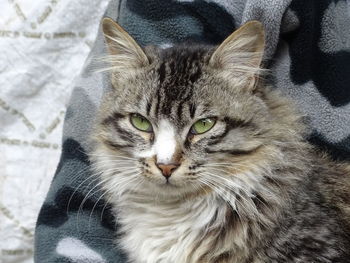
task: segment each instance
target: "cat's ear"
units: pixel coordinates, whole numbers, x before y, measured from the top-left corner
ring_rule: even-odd
[[[251,89],[254,87],[256,76],[261,70],[260,66],[262,61],[265,45],[265,35],[263,25],[257,21],[251,21],[246,23],[224,40],[224,41],[214,52],[211,57],[209,62],[211,66],[220,70],[233,77],[237,78],[246,79],[245,86]]]
[[[112,64],[112,68],[115,70],[128,68],[135,68],[144,66],[150,64],[147,57],[142,49],[130,35],[120,26],[110,18],[104,18],[102,22],[102,28],[105,38],[107,45],[108,50],[110,55],[108,60]]]

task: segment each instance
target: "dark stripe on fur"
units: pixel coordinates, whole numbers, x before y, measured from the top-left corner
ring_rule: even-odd
[[[180,121],[181,119],[182,121],[183,107],[183,103],[180,103],[178,106],[177,111],[177,115]]]
[[[251,150],[234,150],[236,149],[230,150],[211,150],[207,148],[204,150],[208,153],[227,153],[233,155],[248,155],[253,153],[257,151],[260,147],[260,146]]]
[[[157,117],[159,113],[160,103],[160,86],[157,90],[156,97],[156,103],[155,110],[155,114]]]
[[[268,203],[261,195],[255,192],[253,192],[252,195],[253,195],[252,200],[254,203],[258,211],[260,211],[264,208],[268,207],[269,204]]]
[[[134,146],[131,144],[120,144],[113,142],[109,140],[104,140],[104,143],[109,147],[113,149],[119,150],[125,148],[130,148]]]
[[[142,139],[141,137],[133,133],[129,132],[124,129],[120,127],[118,123],[116,123],[113,125],[118,134],[121,139],[126,141],[130,143],[135,143],[135,137],[139,137],[137,138]]]
[[[203,63],[203,50],[188,50],[188,47],[184,47],[179,51],[177,49],[175,53],[173,49],[165,50],[162,55],[168,60],[162,63],[158,69],[159,79],[159,88],[162,90],[156,94],[162,95],[158,97],[158,107],[156,112],[158,116],[158,110],[164,115],[170,115],[174,109],[174,112],[180,121],[183,114],[183,109],[185,104],[192,100],[193,92],[192,85],[201,77],[202,73],[200,65]],[[195,108],[192,108],[191,114],[194,117]]]
[[[189,78],[192,83],[198,80],[202,73],[201,69],[199,68],[201,67],[197,67],[197,68],[194,74],[190,75],[190,76]]]
[[[163,62],[160,66],[158,70],[159,78],[159,83],[161,86],[165,78],[165,63]]]
[[[227,126],[226,125],[224,132],[221,134],[214,136],[213,136],[208,139],[212,140],[208,142],[208,145],[215,145],[221,142],[224,137],[226,137],[226,136],[231,129]]]
[[[125,115],[115,112],[116,113],[114,113],[110,116],[106,118],[102,121],[102,125],[108,126],[119,121],[121,119],[125,117]]]
[[[191,103],[189,107],[190,118],[191,117],[193,119],[195,115],[196,109],[196,105],[192,103]]]
[[[149,116],[152,105],[153,99],[153,97],[151,97],[151,101],[149,101],[147,102],[146,111],[148,116]]]
[[[214,137],[211,137],[212,141],[211,141],[207,144],[212,146],[217,144],[221,142],[231,130],[236,128],[243,127],[241,128],[250,127],[255,127],[252,123],[244,121],[245,120],[234,119],[226,117],[225,116],[224,121],[226,124],[225,131],[221,134]]]
[[[125,116],[121,114],[117,113],[114,113],[112,117],[109,117],[102,122],[107,126],[113,126],[113,129],[117,132],[119,137],[123,140],[128,142],[132,144],[134,144],[136,139],[140,140],[144,140],[143,139],[142,137],[138,135],[128,131],[119,126],[119,122],[120,118],[124,118]]]
[[[241,127],[252,127],[253,125],[252,123],[244,120],[238,119],[234,119],[227,117],[225,117],[224,120],[230,128],[231,129]]]

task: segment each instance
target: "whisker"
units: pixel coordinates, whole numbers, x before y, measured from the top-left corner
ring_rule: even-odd
[[[99,175],[101,173],[94,173],[92,174],[91,174],[86,178],[76,187],[75,188],[74,192],[71,195],[68,201],[67,206],[67,213],[68,215],[69,211],[70,204],[75,194],[82,185],[89,180],[91,180],[87,186],[84,187],[88,188],[91,184],[91,183],[95,182],[100,179],[98,178],[100,177],[92,178]]]
[[[215,177],[216,179],[223,180],[223,182],[221,182],[223,186],[228,187],[234,187],[241,190],[245,191],[244,187],[240,185],[239,185],[232,180],[230,180],[228,179],[213,173],[207,172],[205,172],[206,175],[211,177]],[[249,193],[247,192],[246,192],[247,194]]]
[[[213,184],[218,184],[219,187],[222,187],[227,191],[233,192],[236,197],[235,200],[240,206],[242,210],[243,210],[251,216],[256,216],[260,213],[259,212],[257,208],[256,205],[252,199],[253,196],[251,192],[246,190],[244,186],[240,186],[236,189],[228,187],[228,185],[218,181],[218,179],[223,179],[219,177],[221,176],[215,178],[215,180],[211,179],[208,180],[211,180]],[[237,197],[240,197],[244,202],[244,206],[239,200]],[[214,174],[210,174],[210,176],[215,176]],[[241,194],[244,193],[244,195]]]
[[[226,197],[227,192],[222,189],[221,188],[216,186],[215,183],[212,182],[204,179],[205,178],[201,178],[202,183],[206,184],[208,186],[216,192],[228,205],[232,210],[238,214],[239,218],[241,218],[241,216],[237,210],[236,208],[236,204],[232,202],[232,200],[228,197]]]
[[[105,190],[103,194],[101,195],[100,196],[96,202],[95,203],[90,213],[89,218],[89,229],[90,227],[90,223],[93,212],[99,202],[103,197],[104,196],[109,193],[112,192],[113,189],[108,189],[110,190]],[[129,183],[133,183],[134,180],[139,178],[135,177],[139,175],[142,173],[139,173],[135,175],[133,179],[132,177],[129,181]],[[103,211],[101,214],[101,222],[102,220]],[[108,203],[106,203],[103,209],[104,210],[107,204]],[[111,198],[110,196],[109,200]]]
[[[232,188],[232,185],[228,185],[225,183],[218,181],[218,179],[225,179],[218,176],[215,180],[212,178],[211,177],[216,176],[213,174],[209,174],[206,176],[210,176],[210,178],[206,178],[209,181],[214,185],[222,189],[222,191],[225,191],[225,193],[233,193],[234,199],[235,197],[235,201],[241,205],[241,208],[245,210],[247,208],[237,199],[237,195],[238,196],[244,200],[244,202],[249,203],[248,199],[247,199],[242,195],[239,193],[242,191],[246,194],[249,199],[251,196],[250,192],[247,191],[244,187],[237,185],[236,184],[235,188]]]
[[[91,156],[102,157],[110,157],[118,159],[120,158],[121,159],[131,160],[135,161],[139,161],[139,159],[137,158],[130,157],[119,155],[114,155],[110,154],[112,155],[106,154],[98,154],[90,153],[87,155]]]
[[[83,208],[83,207],[86,201],[88,200],[89,196],[91,197],[93,194],[97,193],[97,191],[93,192],[94,190],[95,189],[97,188],[102,184],[108,181],[108,179],[104,179],[106,180],[102,180],[98,183],[91,189],[88,192],[83,199],[79,206],[77,213],[77,226],[79,230],[78,224],[79,220],[79,215],[81,210],[82,212]],[[92,192],[94,193],[90,196],[90,193]]]
[[[110,180],[110,178],[106,178],[104,179],[103,179],[98,183],[91,189],[89,191],[85,196],[80,205],[78,209],[77,216],[77,223],[78,225],[79,218],[79,214],[83,209],[84,204],[88,199],[90,195],[90,197],[92,196],[102,189],[99,189],[91,194],[91,195],[89,194],[101,185],[104,184]],[[122,173],[119,174],[122,175],[126,174],[125,173],[124,171],[124,174]],[[130,173],[135,171],[127,171],[130,172]],[[89,186],[91,183],[90,181],[90,183]]]

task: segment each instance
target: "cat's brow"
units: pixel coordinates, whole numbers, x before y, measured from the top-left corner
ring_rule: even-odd
[[[113,123],[115,123],[119,121],[121,119],[125,117],[126,116],[122,114],[117,112],[114,112],[114,113],[106,118],[102,121],[102,124],[107,126]]]
[[[211,141],[208,142],[208,145],[213,146],[218,144],[222,142],[222,141],[228,134],[232,129],[241,128],[251,128],[255,129],[256,127],[257,126],[250,121],[241,120],[243,119],[225,117],[224,119],[223,119],[226,124],[225,130],[220,134],[217,135],[209,138]],[[234,154],[248,154],[252,152],[250,151],[243,151],[239,150],[235,149],[237,150],[231,150],[227,153]],[[213,153],[216,151],[207,151],[207,153]]]

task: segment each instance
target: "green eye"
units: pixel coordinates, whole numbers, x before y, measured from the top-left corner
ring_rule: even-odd
[[[151,123],[145,118],[142,116],[138,114],[132,114],[130,118],[130,121],[133,126],[137,129],[146,132],[151,132],[153,131]]]
[[[206,119],[201,119],[199,120],[195,123],[194,124],[191,129],[191,133],[196,135],[197,134],[202,134],[210,130],[215,124],[215,119],[213,118],[204,118]]]

